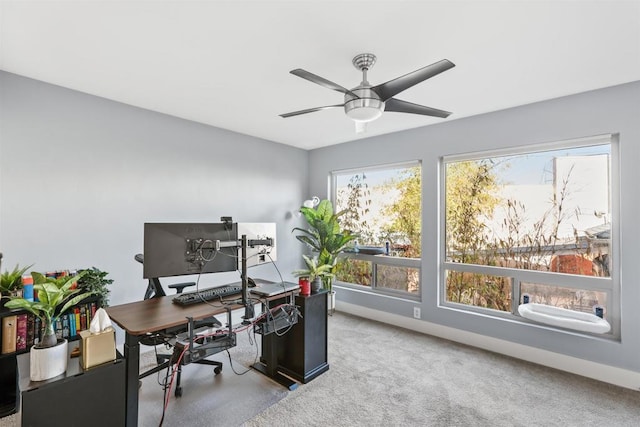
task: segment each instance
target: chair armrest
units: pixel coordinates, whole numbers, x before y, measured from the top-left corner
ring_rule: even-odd
[[[171,284],[167,286],[172,289],[176,289],[176,293],[180,294],[181,293],[183,292],[184,288],[192,286],[194,286],[197,284],[194,282],[183,282],[185,283],[181,283]]]

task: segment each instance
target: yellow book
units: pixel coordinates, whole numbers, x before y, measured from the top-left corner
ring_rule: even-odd
[[[2,342],[1,353],[3,354],[12,353],[16,351],[17,330],[17,318],[16,314],[11,316],[7,316],[2,319]]]

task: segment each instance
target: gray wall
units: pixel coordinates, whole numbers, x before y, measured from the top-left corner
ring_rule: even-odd
[[[293,279],[289,272],[300,267],[301,246],[289,231],[300,224],[300,218],[291,215],[308,196],[307,151],[140,109],[0,71],[0,249],[4,254],[3,269],[33,263],[36,271],[96,267],[109,272],[113,280],[111,305],[142,299],[146,285],[141,266],[132,257],[143,250],[143,223],[157,221],[180,222],[216,222],[223,216],[231,216],[237,222],[277,222],[278,267],[286,279]],[[202,277],[201,286],[239,280],[237,272]],[[279,277],[271,265],[251,269],[250,275],[272,279]],[[166,279],[166,284],[185,278]]]
[[[423,299],[421,303],[422,320],[450,327],[640,372],[640,338],[637,327],[640,323],[638,304],[640,300],[640,251],[638,243],[640,236],[640,193],[637,188],[640,178],[640,81],[623,85],[468,118],[447,121],[436,125],[314,150],[310,154],[310,189],[312,194],[324,197],[328,194],[327,175],[334,170],[421,159],[423,167],[423,243],[422,277]],[[447,155],[564,140],[607,133],[620,133],[620,224],[622,237],[618,243],[621,263],[622,337],[620,342],[559,332],[529,325],[444,308],[437,305],[439,193],[439,158]],[[411,317],[415,303],[341,288],[337,295],[338,300],[368,308]]]

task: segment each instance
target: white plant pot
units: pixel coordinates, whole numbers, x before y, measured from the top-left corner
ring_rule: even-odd
[[[336,292],[335,290],[331,290],[331,291],[327,293],[328,303],[328,312],[331,316],[335,311],[336,296]]]
[[[30,351],[30,377],[31,381],[42,381],[53,378],[66,372],[68,355],[68,343],[66,339],[58,341],[57,346],[46,348],[40,348],[32,347]]]

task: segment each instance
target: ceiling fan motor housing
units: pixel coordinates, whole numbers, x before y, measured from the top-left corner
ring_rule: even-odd
[[[349,94],[345,94],[345,99],[344,110],[348,117],[357,122],[370,122],[380,117],[384,110],[385,104],[375,92],[369,87],[358,86],[350,91],[360,98],[355,98]]]

